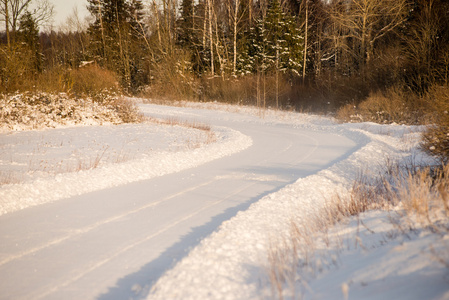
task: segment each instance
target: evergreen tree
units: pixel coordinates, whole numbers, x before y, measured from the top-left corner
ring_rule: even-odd
[[[145,69],[145,56],[142,49],[144,49],[144,34],[143,30],[142,13],[143,6],[141,0],[88,0],[88,10],[95,18],[94,22],[90,25],[88,31],[91,37],[91,54],[101,65],[118,73],[125,88],[135,90],[146,82]]]
[[[177,21],[176,36],[176,44],[185,50],[188,56],[190,56],[188,63],[193,71],[199,75],[204,71],[204,67],[206,64],[204,55],[206,53],[200,42],[197,30],[195,29],[199,27],[198,21],[201,19],[197,16],[199,11],[204,12],[204,8],[200,3],[195,7],[194,0],[183,0],[180,9],[180,17]]]
[[[275,71],[300,76],[301,73],[304,43],[302,34],[298,28],[295,18],[282,10],[279,0],[272,0],[269,4],[265,18],[260,18],[255,21],[255,25],[250,29],[247,50],[242,52],[247,58],[241,61],[239,65],[241,69],[247,69],[249,65],[253,65],[253,71],[271,72]]]
[[[19,41],[26,45],[27,49],[30,53],[30,57],[35,70],[39,72],[42,70],[42,55],[40,49],[39,34],[39,30],[36,22],[32,15],[28,10],[21,16],[19,26],[18,37]]]
[[[195,44],[194,21],[194,5],[193,0],[182,0],[181,7],[181,16],[179,20],[178,19],[178,24],[177,41],[180,46],[188,48],[192,48]]]

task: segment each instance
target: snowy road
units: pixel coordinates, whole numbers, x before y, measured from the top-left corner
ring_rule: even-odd
[[[226,112],[152,106],[143,105],[142,110],[147,114],[158,117],[167,116],[198,121],[215,126],[231,128],[251,137],[253,144],[246,150],[187,170],[125,185],[101,190],[14,212],[0,217],[0,299],[112,299],[145,298],[152,284],[177,261],[184,257],[202,239],[217,229],[219,225],[267,194],[277,191],[288,184],[324,169],[352,153],[360,145],[345,137],[331,133],[295,127],[278,123],[259,122],[234,113]]]

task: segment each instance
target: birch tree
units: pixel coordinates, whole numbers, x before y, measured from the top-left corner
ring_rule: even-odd
[[[238,44],[239,38],[244,29],[244,24],[250,24],[251,12],[251,8],[252,4],[243,0],[227,0],[227,7],[229,18],[229,26],[232,33],[232,55],[233,53],[232,62],[232,73],[235,77],[237,73],[237,61],[239,54]]]
[[[54,6],[47,0],[0,0],[0,15],[5,25],[8,43],[10,45],[14,41],[16,32],[17,32],[19,26],[19,22],[21,18],[27,11],[31,13],[33,17],[34,21],[38,27],[40,27],[47,23],[51,21],[54,13]]]
[[[368,64],[372,58],[375,43],[383,37],[397,28],[406,21],[409,5],[409,0],[337,0],[332,2],[330,15],[332,20],[337,26],[341,28],[342,38],[346,39],[346,51],[350,50],[357,60],[359,65],[363,67]],[[350,41],[356,42],[350,46]]]
[[[411,88],[421,93],[425,91],[428,87],[437,82],[444,82],[446,85],[448,81],[449,59],[449,2],[442,0],[419,0],[415,2],[415,9],[412,11],[410,19],[401,37],[404,46],[403,53],[407,60],[406,68],[408,76],[405,79]]]

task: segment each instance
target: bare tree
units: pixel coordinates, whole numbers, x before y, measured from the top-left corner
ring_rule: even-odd
[[[407,59],[408,79],[413,88],[417,88],[419,91],[423,91],[429,86],[439,81],[447,83],[448,69],[449,62],[448,45],[446,44],[449,38],[447,31],[449,27],[448,22],[449,16],[447,15],[449,4],[444,0],[421,0],[417,2],[417,8],[414,16],[407,29],[407,34],[402,36],[404,48],[404,55]]]
[[[4,17],[5,27],[6,31],[7,41],[8,48],[10,48],[10,42],[9,23],[9,13],[8,0],[1,0],[0,4],[2,4],[2,8],[1,6],[0,11]]]
[[[303,79],[304,81],[306,75],[307,57],[309,44],[308,46],[309,25],[309,2],[308,0],[304,0],[301,4],[301,8],[303,9],[305,13],[304,28],[304,44],[303,63]]]
[[[46,23],[51,21],[54,13],[54,6],[47,0],[0,0],[0,15],[5,23],[6,31],[9,40],[11,40],[11,36],[10,34],[12,31],[12,39],[14,39],[14,36],[19,26],[19,21],[21,16],[27,11],[31,12],[36,23],[40,27]]]
[[[235,77],[237,70],[237,58],[238,54],[237,45],[237,37],[240,32],[242,28],[239,27],[240,23],[244,20],[245,16],[246,10],[252,10],[248,7],[243,5],[242,0],[227,0],[227,7],[229,18],[229,25],[232,30],[232,34],[233,56],[232,64],[233,70],[232,72]]]
[[[33,9],[29,11],[32,13],[37,25],[40,27],[44,26],[53,21],[54,11],[54,5],[48,0],[36,0],[32,3],[34,8]]]
[[[213,78],[214,74],[214,63],[213,38],[213,30],[212,21],[213,15],[212,17],[213,5],[212,0],[207,0],[208,21],[209,27],[209,32],[210,52],[210,59],[211,75]]]
[[[389,33],[405,22],[408,11],[409,1],[405,0],[337,0],[332,2],[330,15],[332,20],[341,30],[343,39],[357,41],[357,47],[353,47],[347,48],[353,51],[353,55],[356,56],[360,64],[364,65],[370,61],[372,57],[375,42]]]

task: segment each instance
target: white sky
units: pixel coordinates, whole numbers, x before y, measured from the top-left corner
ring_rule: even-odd
[[[88,4],[86,0],[51,0],[49,1],[55,5],[55,10],[54,21],[53,25],[58,26],[65,23],[66,18],[73,14],[74,7],[77,7],[80,19],[85,19],[83,18],[89,14],[86,8],[87,4]]]

